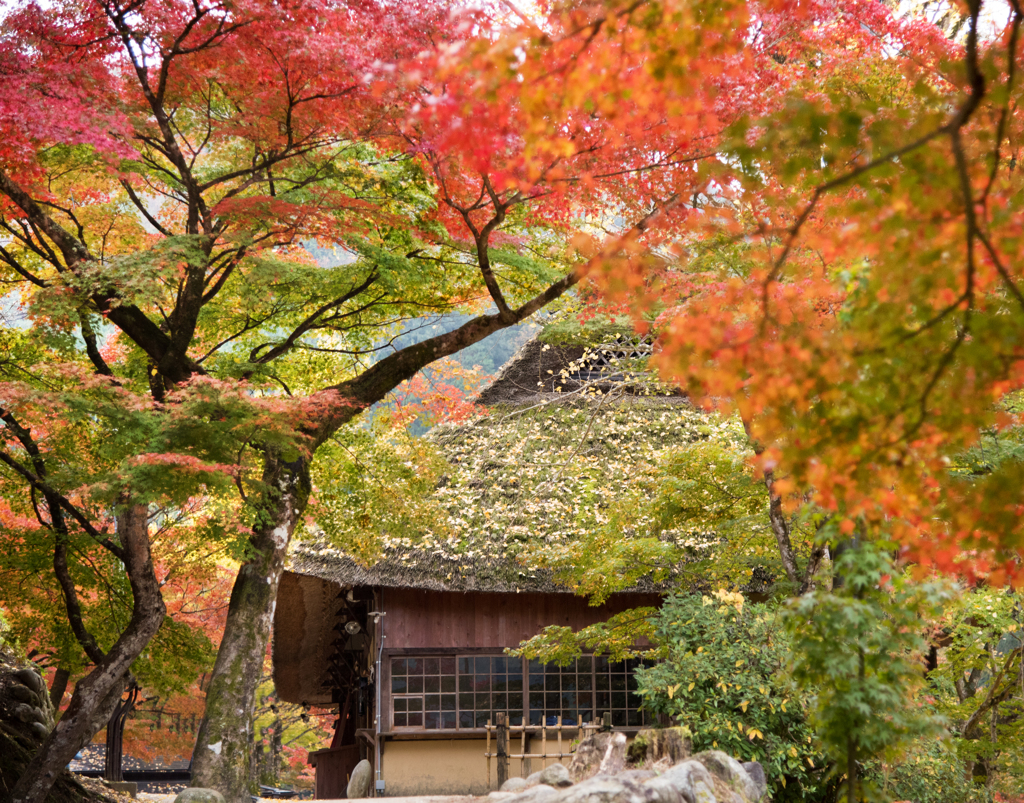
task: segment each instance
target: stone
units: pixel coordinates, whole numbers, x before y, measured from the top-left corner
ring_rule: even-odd
[[[684,798],[680,791],[672,781],[661,777],[655,777],[643,782],[643,787],[650,799],[651,803],[693,803],[692,798]]]
[[[37,707],[24,703],[20,703],[12,708],[11,713],[15,718],[24,723],[36,723],[45,724],[46,720],[46,715]]]
[[[40,742],[46,739],[50,733],[50,729],[46,724],[39,722],[31,722],[28,726],[30,732]]]
[[[758,790],[758,796],[754,800],[758,800],[767,793],[767,785],[766,776],[762,765],[758,762],[743,762],[742,766],[753,781]]]
[[[500,789],[499,792],[520,792],[531,786],[530,782],[524,778],[515,776],[507,779]]]
[[[600,774],[611,775],[622,770],[625,766],[626,740],[624,733],[600,732],[586,738],[581,741],[568,767],[570,776],[575,783]]]
[[[713,750],[694,755],[692,759],[703,764],[712,775],[720,779],[733,790],[750,801],[756,801],[760,799],[760,794],[756,784],[740,762],[721,751]]]
[[[212,789],[197,787],[193,787],[185,789],[178,793],[174,800],[174,803],[225,803],[225,799],[221,793]]]
[[[505,799],[506,803],[550,803],[561,796],[562,792],[550,786],[540,784],[527,789],[520,793]]]
[[[514,793],[509,791],[496,790],[488,793],[487,797],[490,799],[504,801],[514,796]]]
[[[546,767],[539,772],[539,783],[558,788],[562,788],[573,785],[572,779],[567,768],[562,763],[555,763]]]
[[[719,802],[714,792],[713,785],[709,786],[702,781],[696,781],[694,784],[694,794],[693,803],[719,803]]]
[[[618,773],[618,777],[625,778],[628,780],[635,780],[637,784],[643,784],[644,781],[657,776],[657,773],[647,769],[628,769]]]
[[[630,796],[630,787],[640,785],[621,781],[614,777],[603,775],[598,775],[583,781],[565,791],[560,798],[559,803],[627,803]]]
[[[707,768],[699,762],[694,760],[687,760],[672,767],[659,776],[657,780],[672,784],[679,792],[683,800],[689,803],[696,803],[698,799],[699,789],[704,788],[711,794],[713,799],[714,780]]]
[[[32,690],[25,686],[20,684],[11,684],[8,689],[8,693],[11,698],[17,702],[27,703],[38,706],[39,702],[37,695]]]
[[[347,798],[351,799],[364,798],[368,797],[371,785],[373,772],[372,766],[368,760],[362,759],[355,767],[352,771],[347,788]]]
[[[38,672],[31,668],[25,667],[13,673],[13,677],[17,679],[21,684],[27,687],[38,695],[45,695],[46,688],[42,678]]]

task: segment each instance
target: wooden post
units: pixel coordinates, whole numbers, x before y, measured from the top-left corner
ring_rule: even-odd
[[[491,720],[488,718],[486,725],[486,744],[485,753],[487,757],[487,787],[489,791],[491,788],[491,761],[490,742]]]
[[[612,730],[612,716],[611,712],[605,712],[603,715],[602,730]]]
[[[527,752],[526,721],[524,718],[523,726],[521,732],[521,753],[523,757],[521,760],[521,777],[526,778],[530,773],[527,772],[528,762],[530,760],[525,757]]]
[[[561,764],[562,754],[562,717],[558,716],[556,720],[558,755],[558,760]]]
[[[547,736],[547,731],[546,716],[542,716],[542,737],[541,762],[541,771],[546,767],[547,753],[547,748],[546,744]]]
[[[509,773],[508,742],[508,731],[507,714],[503,712],[496,713],[497,725],[497,778],[499,790],[508,779]]]

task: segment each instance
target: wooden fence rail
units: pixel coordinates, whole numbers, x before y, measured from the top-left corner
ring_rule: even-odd
[[[497,758],[497,784],[499,789],[509,777],[509,759],[520,759],[523,777],[527,775],[527,760],[541,759],[541,769],[545,768],[547,759],[558,759],[570,757],[575,753],[570,739],[568,753],[563,750],[563,734],[591,730],[595,731],[605,726],[610,726],[610,717],[606,715],[604,725],[600,722],[593,722],[576,725],[564,725],[561,717],[556,717],[556,725],[547,725],[546,720],[540,725],[509,725],[507,713],[497,713],[495,725],[488,720],[486,726],[486,743],[485,754],[487,761],[487,785],[491,788],[491,758]],[[541,737],[541,752],[527,752],[527,738],[539,732]],[[520,734],[520,753],[509,753],[509,734]],[[548,736],[550,730],[557,736],[554,740],[555,752],[548,752]],[[491,736],[493,730],[496,736],[496,751],[491,753]]]

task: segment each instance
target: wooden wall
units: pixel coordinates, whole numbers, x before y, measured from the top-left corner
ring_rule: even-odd
[[[459,593],[403,589],[384,589],[381,603],[385,612],[386,650],[439,649],[501,649],[514,646],[538,633],[547,625],[561,625],[576,629],[601,621],[628,608],[660,605],[660,594],[616,594],[604,606],[592,607],[584,599],[571,594],[505,593]]]

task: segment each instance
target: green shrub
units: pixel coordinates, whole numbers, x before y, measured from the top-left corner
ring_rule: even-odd
[[[639,691],[649,712],[666,715],[691,729],[694,751],[720,749],[742,761],[758,761],[763,765],[772,798],[776,802],[805,800],[824,801],[833,798],[833,781],[805,716],[806,700],[787,678],[788,640],[773,609],[745,604],[742,594],[719,591],[710,596],[676,594],[668,598],[655,619],[656,641],[664,660],[657,665],[637,671]]]

